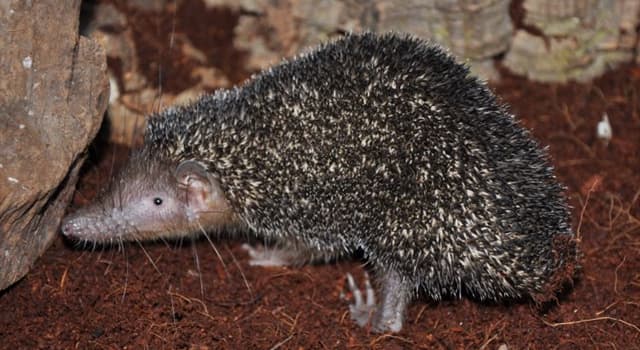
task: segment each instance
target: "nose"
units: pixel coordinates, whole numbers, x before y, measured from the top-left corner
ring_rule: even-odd
[[[63,235],[69,237],[73,237],[75,232],[77,229],[77,222],[76,224],[72,217],[67,217],[65,218],[64,218],[61,224],[61,231]]]

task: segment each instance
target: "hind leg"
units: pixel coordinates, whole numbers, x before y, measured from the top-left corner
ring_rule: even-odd
[[[328,253],[322,252],[299,245],[270,245],[270,246],[259,244],[243,244],[242,247],[249,255],[250,259],[249,264],[253,266],[299,266],[311,263],[326,263],[336,258],[336,256]]]
[[[401,278],[401,277],[395,270],[387,270],[379,275],[381,291],[379,304],[376,304],[375,299],[374,292],[367,278],[365,284],[366,300],[363,299],[362,293],[355,283],[352,276],[348,275],[348,284],[354,296],[354,301],[350,308],[351,317],[359,326],[365,326],[370,320],[373,332],[397,332],[401,330],[403,323],[406,309],[411,299],[413,289],[409,283]]]

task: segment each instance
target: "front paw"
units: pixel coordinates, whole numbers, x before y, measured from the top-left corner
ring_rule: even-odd
[[[353,300],[349,307],[351,319],[356,322],[359,326],[364,327],[369,324],[371,331],[378,333],[393,332],[399,332],[402,328],[403,320],[407,302],[409,300],[407,292],[394,278],[387,279],[382,292],[381,302],[377,305],[375,294],[370,282],[368,274],[365,274],[364,291],[364,298],[363,293],[357,285],[352,275],[347,273],[347,281],[348,287],[353,296]]]
[[[365,296],[363,299],[363,294],[350,273],[347,273],[347,284],[349,289],[353,296],[353,299],[349,307],[351,318],[355,322],[362,327],[366,326],[369,322],[376,309],[375,293],[371,285],[368,274],[365,273],[365,282],[364,286],[365,290]]]

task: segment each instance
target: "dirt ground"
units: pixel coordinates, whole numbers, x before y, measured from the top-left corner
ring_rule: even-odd
[[[214,240],[217,253],[206,239],[171,243],[130,244],[121,249],[77,249],[59,237],[24,279],[0,295],[0,348],[21,349],[369,349],[640,349],[640,157],[640,66],[625,65],[590,83],[548,84],[533,83],[503,71],[504,79],[491,87],[549,151],[559,179],[567,188],[573,215],[573,227],[580,240],[582,269],[572,290],[560,296],[558,303],[541,312],[530,303],[484,304],[465,299],[434,302],[424,299],[415,301],[409,309],[404,329],[398,334],[376,335],[356,326],[349,318],[347,302],[341,297],[347,271],[361,279],[364,271],[360,261],[342,261],[333,264],[298,268],[252,268],[238,241]],[[126,158],[129,150],[97,142],[73,202],[76,207],[87,203]],[[236,82],[247,76],[237,52],[228,47],[231,41],[222,33],[220,39],[230,52],[217,63]],[[613,137],[607,145],[596,137],[596,126],[605,113],[611,122]],[[179,86],[179,76],[168,69],[164,75],[166,86]],[[157,56],[159,49],[148,49],[146,58]],[[149,44],[158,38],[145,38]]]

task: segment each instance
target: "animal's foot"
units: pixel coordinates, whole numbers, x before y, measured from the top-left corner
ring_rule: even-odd
[[[402,328],[404,315],[411,293],[411,288],[402,283],[400,276],[394,270],[390,270],[383,273],[381,277],[382,286],[381,299],[380,303],[376,305],[375,294],[367,274],[365,277],[364,293],[360,290],[351,274],[347,274],[347,279],[348,287],[353,295],[353,302],[349,307],[352,320],[354,320],[359,326],[363,327],[370,323],[372,331],[379,333],[388,332],[399,332]]]
[[[359,326],[363,327],[367,325],[373,314],[376,310],[375,293],[371,285],[368,274],[365,273],[365,296],[363,299],[363,294],[350,273],[346,274],[348,287],[353,296],[353,300],[349,307],[351,319],[356,322]]]
[[[269,247],[261,245],[254,246],[244,243],[241,248],[248,253],[250,258],[249,263],[252,266],[265,266],[269,267],[284,266],[289,266],[295,264],[294,255],[291,251],[274,247]]]

